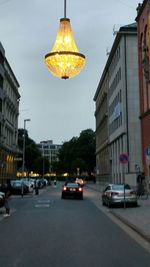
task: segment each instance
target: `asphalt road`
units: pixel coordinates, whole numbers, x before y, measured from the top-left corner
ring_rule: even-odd
[[[14,211],[11,216],[0,221],[0,267],[83,267],[81,266],[90,267],[149,267],[150,265],[150,254],[136,242],[96,206],[93,201],[95,197],[94,193],[90,189],[84,188],[84,200],[66,199],[62,201],[60,191],[60,186],[55,187],[51,186],[44,190],[43,193],[37,196],[27,196],[22,199],[17,197],[11,200],[11,206]]]

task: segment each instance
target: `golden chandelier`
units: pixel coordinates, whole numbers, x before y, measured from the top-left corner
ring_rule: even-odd
[[[47,66],[51,73],[55,76],[63,79],[67,79],[73,77],[78,74],[79,74],[85,63],[85,57],[83,54],[79,53],[74,40],[71,27],[70,20],[71,19],[66,18],[66,0],[64,0],[64,18],[60,18],[60,24],[55,43],[53,48],[51,52],[45,55],[45,62]]]

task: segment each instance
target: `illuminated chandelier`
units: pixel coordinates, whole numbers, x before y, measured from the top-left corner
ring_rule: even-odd
[[[67,79],[73,77],[78,74],[79,74],[85,63],[85,57],[83,54],[79,53],[74,40],[71,27],[70,20],[71,19],[66,18],[66,0],[64,0],[64,18],[60,18],[60,24],[55,43],[53,48],[51,52],[45,55],[45,62],[49,69],[51,73],[55,76],[63,79]]]

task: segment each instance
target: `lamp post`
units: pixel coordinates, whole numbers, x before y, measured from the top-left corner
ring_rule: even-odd
[[[23,142],[23,158],[22,173],[22,178],[24,178],[25,164],[25,136],[26,122],[29,122],[31,120],[29,119],[24,119],[24,127]],[[21,191],[22,194],[22,198],[23,196],[23,180],[22,183],[22,193]]]
[[[42,148],[43,158],[43,179],[44,177],[45,168],[44,155],[44,144],[42,144]]]

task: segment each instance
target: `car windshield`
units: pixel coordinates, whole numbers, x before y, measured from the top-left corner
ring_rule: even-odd
[[[124,190],[124,185],[112,185],[112,190],[122,190],[120,191]],[[125,185],[125,189],[131,189],[129,185]]]
[[[69,183],[68,182],[67,187],[73,187],[77,188],[78,186],[78,184],[74,183]]]

